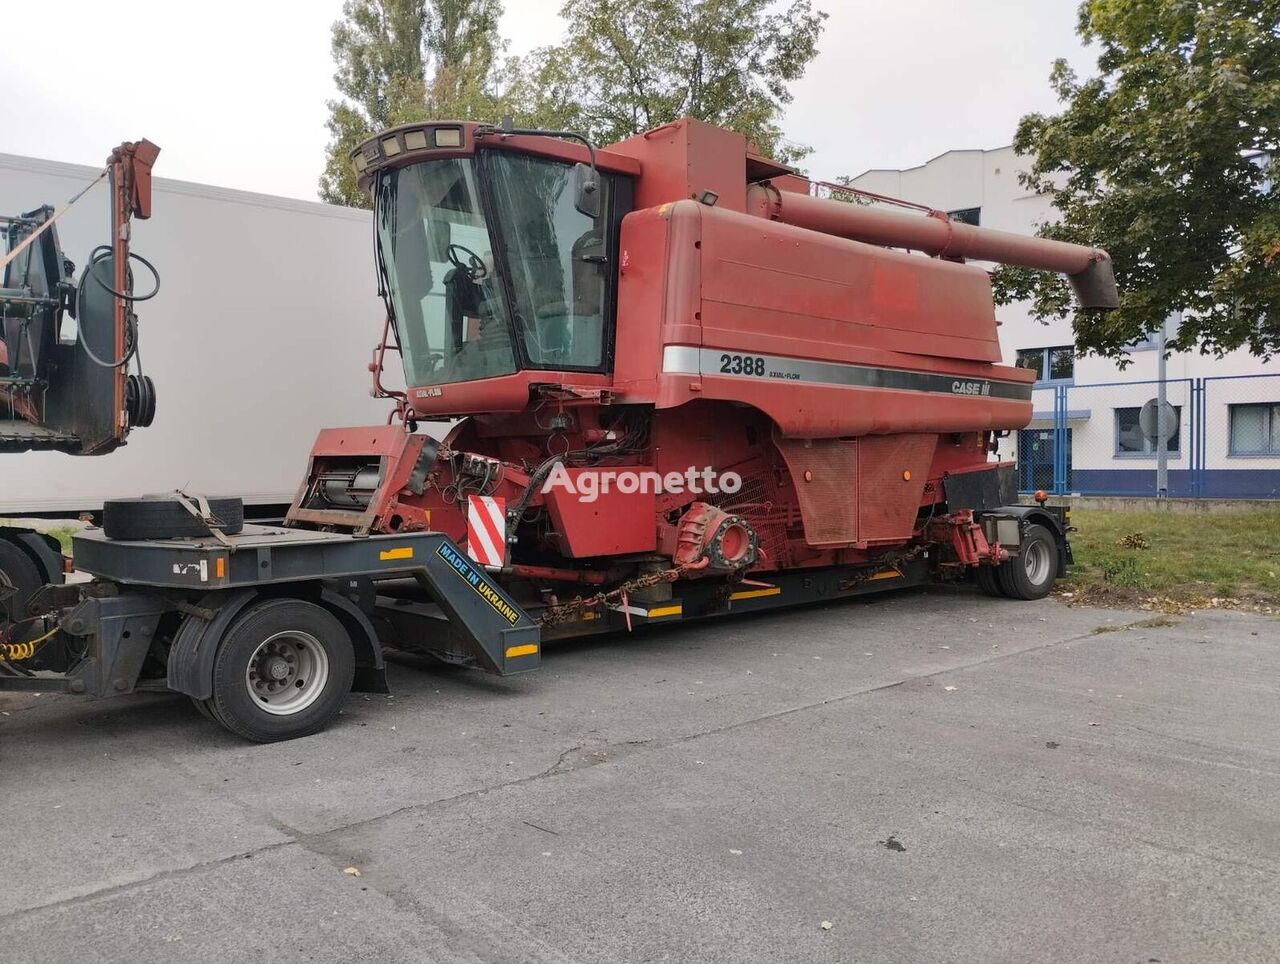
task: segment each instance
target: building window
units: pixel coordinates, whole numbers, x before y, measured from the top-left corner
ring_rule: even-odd
[[[960,209],[947,212],[948,218],[955,222],[976,226],[980,226],[980,207]]]
[[[1128,346],[1128,351],[1133,352],[1154,351],[1158,349],[1159,341],[1159,335],[1158,330],[1146,333]],[[1180,329],[1178,315],[1175,313],[1167,318],[1165,322],[1165,334],[1166,342],[1173,340],[1178,336]]]
[[[1018,350],[1015,366],[1035,372],[1038,381],[1053,381],[1060,382],[1073,380],[1074,371],[1074,351],[1072,345],[1043,348]]]
[[[1116,456],[1154,456],[1157,452],[1157,443],[1145,437],[1141,430],[1139,422],[1140,407],[1115,409],[1116,432]],[[1180,451],[1181,406],[1173,406],[1177,427],[1166,444],[1166,452],[1176,456]]]
[[[1238,404],[1229,406],[1229,421],[1230,429],[1229,454],[1235,456],[1280,456],[1280,403],[1262,403],[1258,404]]]

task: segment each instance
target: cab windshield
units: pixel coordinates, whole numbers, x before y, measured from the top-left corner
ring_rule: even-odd
[[[611,178],[601,178],[601,217],[594,220],[575,209],[573,165],[504,151],[488,151],[478,165],[470,158],[432,160],[385,172],[378,182],[375,215],[380,255],[394,311],[408,385],[421,386],[507,375],[522,367],[549,369],[598,369],[604,363],[607,280],[605,229],[611,205]],[[486,219],[478,177],[487,177],[496,214]]]
[[[493,245],[482,209],[472,161],[463,157],[416,164],[383,174],[378,185],[375,216],[380,254],[394,310],[407,384],[412,387],[506,375],[516,372],[508,310],[494,267]]]
[[[484,162],[491,177],[497,218],[511,277],[516,319],[525,357],[532,368],[595,369],[603,363],[607,283],[605,227],[611,206],[610,177],[601,178],[600,218],[593,219],[575,209],[573,167],[566,163],[505,151],[491,151]]]

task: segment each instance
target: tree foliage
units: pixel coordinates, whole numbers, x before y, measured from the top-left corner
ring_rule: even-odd
[[[1280,164],[1275,153],[1280,136],[1280,0],[1087,0],[1080,6],[1078,33],[1100,47],[1099,75],[1081,82],[1062,60],[1055,63],[1050,80],[1066,109],[1055,115],[1032,114],[1021,120],[1013,146],[1034,159],[1023,183],[1051,196],[1061,220],[1040,230],[1043,235],[1105,247],[1113,257],[1121,293],[1121,309],[1109,314],[1075,311],[1076,349],[1121,358],[1127,346],[1160,326],[1173,311],[1186,312],[1172,348],[1222,353],[1243,346],[1266,357],[1280,350]],[[1003,267],[994,278],[998,301],[1031,299],[1038,318],[1065,317],[1072,311],[1069,293],[1059,278]]]
[[[432,117],[456,119],[491,119],[500,99],[497,82],[498,60],[504,46],[497,29],[502,10],[500,0],[345,0],[342,19],[332,26],[332,51],[337,68],[334,80],[343,99],[329,102],[330,115],[327,125],[331,136],[325,170],[320,181],[320,196],[328,202],[367,207],[368,201],[357,188],[348,153],[370,135],[389,126]]]
[[[686,115],[738,131],[780,160],[795,160],[809,151],[784,141],[779,123],[782,108],[792,100],[787,85],[800,77],[815,55],[826,14],[814,9],[810,0],[793,0],[781,10],[774,0],[596,0],[587,4],[571,0],[560,11],[568,26],[563,44],[536,52],[524,66],[529,89],[537,92],[544,113],[558,117],[603,143],[613,142]]]
[[[333,26],[332,45],[340,100],[330,102],[328,161],[320,182],[320,197],[333,203],[366,206],[349,165],[349,152],[370,135],[388,126],[429,118],[496,120],[509,113],[521,126],[580,130],[600,143],[612,142],[687,115],[739,131],[778,160],[796,160],[808,150],[784,141],[779,123],[783,107],[792,100],[787,85],[801,76],[814,56],[826,14],[814,10],[810,0],[793,0],[781,10],[773,0],[570,0],[561,12],[568,25],[564,42],[520,58],[508,58],[497,26],[502,13],[501,0],[345,0],[343,18]]]

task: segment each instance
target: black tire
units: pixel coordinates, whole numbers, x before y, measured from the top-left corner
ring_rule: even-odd
[[[7,629],[9,620],[16,622],[26,617],[26,605],[31,595],[44,583],[40,569],[23,548],[5,538],[0,538],[0,570],[7,581],[0,580],[0,627]],[[13,641],[21,641],[31,633],[18,632]],[[16,591],[10,594],[9,585]]]
[[[108,500],[103,505],[103,530],[108,539],[137,540],[208,536],[210,531],[171,494],[159,494],[130,499]],[[222,532],[233,534],[242,531],[244,524],[244,506],[240,498],[208,498],[209,507],[214,516],[223,523]]]
[[[18,532],[14,539],[15,543],[24,550],[37,566],[42,584],[65,584],[64,560],[57,540],[35,531]]]
[[[1057,541],[1053,533],[1043,525],[1033,524],[1026,528],[1017,556],[1010,559],[996,569],[997,579],[1004,594],[1012,599],[1027,600],[1039,599],[1048,595],[1059,575],[1059,559]]]
[[[194,697],[190,697],[190,701],[199,714],[207,720],[220,724],[220,722],[215,716],[209,704],[209,700],[198,699]]]
[[[1000,584],[997,567],[983,564],[977,567],[975,571],[975,581],[983,593],[992,597],[1004,597],[1005,594]]]
[[[348,633],[334,616],[318,605],[297,599],[275,599],[256,603],[239,616],[222,639],[213,666],[213,694],[209,707],[216,720],[233,733],[256,742],[274,742],[308,735],[323,729],[338,713],[350,690],[354,675],[354,651]],[[272,679],[267,662],[288,660],[290,652],[296,657],[284,671],[295,674]],[[295,689],[310,701],[294,710],[288,708]],[[263,708],[280,698],[274,711]],[[268,685],[280,687],[272,693],[265,690]],[[316,673],[303,671],[309,665]],[[321,661],[316,648],[324,652]]]

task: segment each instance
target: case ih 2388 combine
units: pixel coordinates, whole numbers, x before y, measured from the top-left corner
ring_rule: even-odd
[[[1028,600],[1045,595],[1071,558],[1061,510],[1014,504],[1011,467],[992,462],[993,437],[1030,421],[1032,373],[1002,365],[988,273],[965,258],[1067,273],[1085,307],[1113,308],[1117,292],[1104,251],[970,227],[936,214],[900,214],[814,195],[807,179],[753,152],[739,135],[686,119],[597,151],[576,135],[447,122],[405,125],[368,140],[352,159],[375,204],[376,253],[389,316],[372,368],[378,392],[384,355],[398,350],[408,384],[388,425],[323,431],[284,527],[242,526],[235,500],[156,499],[107,505],[104,527],[76,537],[75,564],[96,577],[89,585],[46,588],[28,605],[46,639],[3,686],[105,694],[155,687],[189,694],[206,714],[251,740],[283,739],[317,730],[333,717],[349,690],[383,688],[383,647],[420,652],[506,675],[536,668],[547,639],[836,598],[932,580],[973,578],[989,593]],[[441,442],[412,429],[425,420],[459,419]]]

